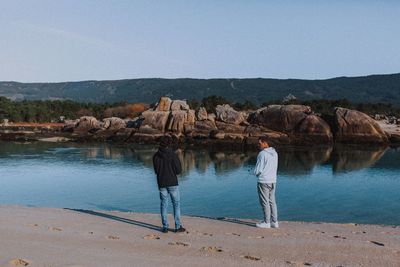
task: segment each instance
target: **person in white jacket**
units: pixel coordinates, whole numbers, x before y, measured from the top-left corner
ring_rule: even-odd
[[[277,207],[275,197],[276,183],[277,177],[278,159],[278,155],[275,149],[269,146],[267,137],[259,137],[258,144],[260,151],[257,158],[257,162],[254,170],[254,174],[258,177],[258,182],[257,186],[259,199],[264,214],[264,218],[261,222],[256,224],[257,227],[262,228],[278,228],[279,226],[278,222]]]

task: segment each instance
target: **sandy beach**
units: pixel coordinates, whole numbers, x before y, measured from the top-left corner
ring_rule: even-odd
[[[255,220],[233,219],[215,219],[183,216],[183,222],[188,232],[178,234],[171,232],[164,234],[159,231],[160,220],[158,214],[93,211],[46,208],[36,208],[16,206],[0,206],[0,266],[40,266],[44,267],[66,266],[193,266],[400,266],[400,226],[392,226],[320,223],[282,222],[280,229],[259,229],[254,227]]]

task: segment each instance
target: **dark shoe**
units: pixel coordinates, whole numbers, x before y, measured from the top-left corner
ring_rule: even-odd
[[[161,233],[168,233],[168,228],[163,227],[161,231],[163,232]]]
[[[175,230],[176,233],[186,232],[186,229],[181,226],[181,227]]]

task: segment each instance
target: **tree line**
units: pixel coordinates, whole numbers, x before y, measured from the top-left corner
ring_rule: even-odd
[[[57,122],[63,119],[76,119],[82,116],[93,116],[99,119],[109,117],[132,118],[136,117],[142,112],[156,104],[132,103],[123,102],[113,103],[85,103],[68,100],[64,101],[58,100],[34,101],[13,101],[5,97],[0,97],[0,121],[7,119],[13,122]],[[204,106],[208,112],[215,112],[215,106],[222,104],[229,104],[236,110],[242,111],[247,110],[255,110],[262,107],[273,104],[298,104],[310,106],[314,112],[327,115],[332,114],[334,107],[342,107],[361,111],[371,115],[378,114],[400,117],[400,108],[388,103],[353,103],[346,99],[332,100],[313,100],[301,101],[296,99],[292,99],[282,102],[282,100],[271,101],[258,105],[246,100],[242,102],[233,102],[229,101],[223,97],[214,95],[203,98],[201,101],[193,100],[188,100],[188,103],[192,109],[197,109]]]
[[[107,117],[120,117],[124,118],[129,117],[134,117],[145,110],[149,105],[139,103],[131,104],[125,102],[111,103],[82,103],[69,100],[63,101],[59,100],[33,101],[13,101],[5,97],[0,97],[0,121],[7,119],[13,122],[57,122],[69,119],[76,119],[85,116],[93,116],[100,119]]]

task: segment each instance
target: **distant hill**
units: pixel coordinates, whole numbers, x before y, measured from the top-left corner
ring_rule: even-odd
[[[151,103],[156,101],[160,96],[167,95],[176,99],[195,99],[200,100],[206,96],[215,95],[222,96],[229,100],[236,102],[251,101],[257,104],[272,100],[281,100],[290,93],[300,100],[321,99],[333,99],[346,98],[355,103],[364,102],[388,102],[400,107],[400,74],[374,75],[359,77],[341,77],[323,80],[277,79],[252,78],[248,79],[160,79],[156,78],[146,79],[135,79],[104,81],[92,81],[49,83],[34,83],[0,82],[0,96],[5,96],[14,100],[34,100],[69,99],[82,102],[110,103],[123,101],[132,102],[144,102]]]

